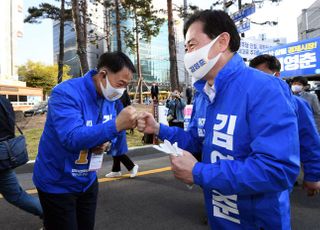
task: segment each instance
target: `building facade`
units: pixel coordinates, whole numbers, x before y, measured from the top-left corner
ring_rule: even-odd
[[[312,38],[319,37],[320,35],[320,0],[316,0],[309,8],[303,9],[301,15],[297,18],[298,30],[298,36],[299,40],[309,39]]]
[[[23,36],[23,0],[12,0],[8,1],[0,1],[0,40],[0,95],[3,95],[11,101],[15,110],[26,110],[43,100],[43,93],[42,89],[33,88],[27,87],[25,82],[18,81],[17,66],[17,40]]]
[[[0,80],[12,80],[17,79],[16,53],[17,39],[23,36],[22,30],[23,24],[23,0],[12,0],[8,1],[0,1],[0,21],[1,19],[0,28],[0,51],[1,49],[0,56]]]

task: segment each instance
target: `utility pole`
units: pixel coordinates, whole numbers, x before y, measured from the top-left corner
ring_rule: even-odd
[[[119,1],[117,0],[115,0],[115,5],[116,21],[116,25],[117,41],[117,51],[122,51],[121,36],[121,30],[120,26],[121,28],[120,21],[120,16]]]
[[[242,6],[241,0],[238,0],[238,6],[239,12],[241,10]],[[243,33],[241,33],[241,37],[244,38],[245,36],[245,34]],[[243,22],[243,20],[240,20],[240,26]]]

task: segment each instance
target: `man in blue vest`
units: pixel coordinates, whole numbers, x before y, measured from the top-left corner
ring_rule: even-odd
[[[311,196],[318,194],[320,189],[320,138],[318,133],[316,124],[313,116],[311,108],[307,101],[300,97],[293,95],[293,97],[296,107],[296,111],[298,119],[299,138],[300,144],[300,154],[301,162],[303,163],[304,179],[303,185],[306,190],[308,195]],[[276,77],[280,77],[281,65],[280,61],[276,57],[266,54],[257,56],[250,61],[249,66],[257,69]]]
[[[167,139],[172,143],[177,142],[179,147],[184,149],[183,156],[171,156],[172,169],[176,178],[188,184],[195,184],[201,186],[204,192],[208,219],[211,229],[253,230],[268,229],[290,229],[290,212],[289,191],[295,181],[299,171],[299,145],[297,120],[292,102],[292,95],[286,84],[278,79],[246,66],[241,57],[237,54],[240,44],[240,38],[233,20],[223,11],[215,11],[206,10],[192,15],[186,23],[184,29],[186,52],[184,60],[186,68],[192,77],[197,91],[194,98],[194,106],[190,124],[186,132],[177,127],[169,127],[157,123],[150,113],[144,113],[138,116],[138,129],[146,133],[157,133],[161,139]],[[198,162],[191,153],[196,153],[202,150],[202,161]]]
[[[128,151],[125,139],[125,130],[136,127],[136,111],[133,107],[129,106],[121,110],[122,104],[119,99],[122,95],[126,87],[131,80],[135,69],[130,59],[121,52],[101,54],[96,70],[91,70],[82,77],[69,80],[57,85],[53,90],[48,103],[48,114],[44,130],[40,141],[38,154],[35,163],[33,180],[38,192],[44,214],[44,225],[47,230],[65,229],[72,230],[80,229],[87,230],[94,229],[95,216],[98,188],[96,170],[101,168],[103,153],[115,147],[120,154]]]

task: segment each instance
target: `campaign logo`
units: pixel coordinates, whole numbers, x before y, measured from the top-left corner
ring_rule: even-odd
[[[194,64],[190,67],[189,68],[190,72],[193,73],[197,70],[199,69],[207,63],[204,59],[200,59],[199,61]]]
[[[204,127],[206,119],[204,118],[198,118],[198,136],[200,137],[204,137],[205,135],[205,131]]]

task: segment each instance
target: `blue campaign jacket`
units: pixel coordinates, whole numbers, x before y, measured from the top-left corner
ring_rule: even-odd
[[[48,112],[44,130],[40,140],[38,154],[35,162],[33,180],[36,187],[42,191],[50,193],[60,193],[83,192],[87,190],[97,177],[95,172],[88,171],[91,155],[90,149],[109,141],[113,142],[113,148],[117,148],[119,154],[127,152],[125,131],[118,133],[116,129],[115,120],[117,113],[116,104],[121,103],[120,101],[112,102],[105,100],[96,93],[92,78],[97,73],[93,69],[83,77],[73,79],[63,82],[54,88],[48,103]]]
[[[205,80],[196,81],[195,86],[198,91],[195,97],[193,112],[190,124],[187,132],[175,127],[160,126],[159,138],[177,142],[180,147],[194,153],[202,151],[202,162],[196,163],[193,172],[194,183],[201,186],[204,191],[207,212],[210,225],[212,229],[281,229],[285,230],[290,229],[290,213],[289,190],[295,181],[299,171],[299,145],[297,121],[291,93],[286,85],[280,80],[256,70],[246,67],[241,57],[236,53],[215,78],[216,97],[212,103],[203,91]]]
[[[304,181],[315,182],[320,181],[320,138],[318,133],[316,124],[314,119],[312,110],[308,102],[302,98],[297,96],[293,96],[296,105],[296,109],[298,120],[299,135],[300,145],[300,157],[303,164],[304,177]]]

